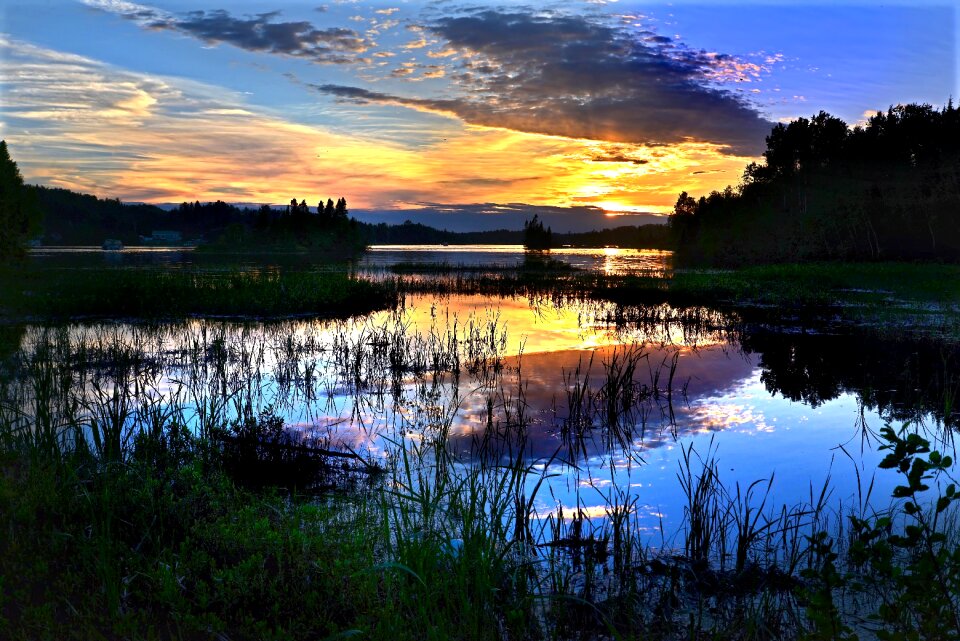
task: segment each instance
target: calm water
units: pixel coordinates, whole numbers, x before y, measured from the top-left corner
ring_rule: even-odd
[[[28,255],[34,264],[45,265],[91,268],[104,265],[115,266],[185,265],[193,263],[195,247],[164,247],[160,246],[126,247],[121,250],[105,250],[98,246],[45,246],[28,249]]]
[[[447,264],[453,266],[482,266],[515,267],[524,264],[526,253],[522,245],[381,245],[371,247],[359,264],[364,268],[387,267],[398,263],[421,264]],[[640,250],[609,247],[605,248],[560,248],[549,251],[550,258],[562,261],[577,268],[618,274],[663,269],[668,265],[671,252],[656,250]]]
[[[771,501],[790,505],[807,499],[830,478],[835,503],[857,500],[857,470],[864,485],[875,476],[874,495],[885,502],[898,478],[892,471],[876,469],[882,455],[872,434],[889,421],[898,426],[911,419],[929,438],[940,439],[940,421],[925,407],[917,405],[920,372],[908,378],[902,367],[916,357],[918,369],[940,358],[936,347],[918,356],[915,345],[875,344],[845,336],[761,333],[736,336],[666,320],[649,326],[617,327],[607,322],[614,308],[600,304],[557,307],[525,298],[495,299],[479,296],[456,296],[440,300],[424,296],[407,301],[407,309],[397,318],[383,312],[352,328],[401,324],[417,336],[444,336],[454,324],[485,326],[492,318],[503,331],[503,377],[492,385],[463,376],[455,394],[448,383],[423,407],[422,383],[409,382],[399,406],[359,407],[348,389],[334,389],[320,415],[290,413],[288,421],[308,429],[326,425],[343,443],[382,451],[381,435],[395,436],[398,428],[414,428],[420,419],[450,421],[451,445],[467,460],[488,426],[488,403],[513,405],[521,401],[528,418],[528,460],[542,462],[553,475],[539,492],[538,510],[545,516],[562,503],[566,514],[577,508],[602,518],[611,502],[638,496],[645,529],[658,535],[662,524],[668,534],[681,524],[684,501],[677,475],[685,447],[704,457],[713,452],[724,484],[731,488],[774,476]],[[599,429],[581,443],[569,446],[562,435],[572,374],[589,372],[594,393],[603,385],[604,370],[628,345],[643,352],[633,379],[648,386],[660,371],[659,386],[666,389],[671,362],[676,358],[673,398],[650,399],[628,417],[634,430],[626,444],[614,443]],[[668,318],[676,311],[664,306],[662,312]],[[540,480],[531,476],[531,488]]]
[[[774,477],[770,505],[805,501],[830,478],[834,504],[856,502],[859,485],[875,480],[873,495],[884,506],[898,475],[876,467],[882,457],[873,434],[886,423],[899,426],[909,421],[944,449],[952,450],[951,430],[943,425],[944,398],[955,392],[955,349],[899,338],[874,339],[852,329],[822,333],[815,327],[770,328],[745,326],[719,311],[701,308],[677,310],[666,305],[629,312],[604,302],[556,303],[521,296],[409,296],[401,309],[346,321],[297,320],[263,324],[199,321],[148,327],[109,323],[68,327],[73,344],[97,345],[109,336],[149,346],[161,364],[151,385],[161,393],[185,393],[185,381],[213,375],[184,365],[197,345],[226,350],[223,384],[258,408],[270,406],[296,430],[328,436],[334,443],[386,457],[398,439],[424,439],[437,429],[449,430],[449,446],[466,466],[475,464],[480,451],[506,456],[514,439],[504,426],[524,426],[523,457],[548,475],[535,500],[540,517],[562,506],[566,515],[577,509],[592,517],[603,517],[610,503],[636,499],[641,525],[652,537],[669,536],[682,524],[684,502],[677,476],[685,450],[693,458],[713,456],[727,488]],[[509,266],[523,261],[522,247],[465,247],[375,247],[361,260],[361,269],[379,269],[401,262]],[[634,365],[628,377],[641,397],[617,418],[618,430],[604,429],[605,414],[577,438],[571,438],[571,397],[580,388],[599,400],[608,372],[628,361]],[[618,273],[666,268],[668,253],[612,249],[558,251],[550,255],[582,268]],[[448,353],[451,336],[457,339],[461,375],[430,373],[429,356]],[[394,350],[406,358],[422,354],[425,365],[387,373]],[[32,326],[22,341],[28,344],[44,331]],[[470,352],[486,366],[470,369],[467,356]],[[531,490],[541,478],[530,476]]]
[[[521,245],[373,245],[353,266],[364,272],[383,271],[396,264],[430,265],[443,264],[453,267],[515,267],[524,264],[526,253]],[[193,247],[126,247],[121,250],[105,250],[96,246],[33,247],[28,253],[36,264],[78,267],[96,267],[102,265],[139,267],[154,265],[161,266],[222,265],[223,255],[197,253]],[[611,273],[628,273],[664,269],[669,265],[671,251],[610,248],[559,248],[549,252],[550,258],[562,261],[574,267]],[[282,264],[308,266],[313,269],[342,269],[342,265],[329,265],[310,263],[309,258],[295,253],[275,258]],[[251,267],[263,265],[262,259],[245,261],[231,255],[232,264]]]

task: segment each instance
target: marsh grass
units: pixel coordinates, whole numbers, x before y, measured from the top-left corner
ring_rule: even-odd
[[[62,319],[75,317],[178,318],[189,316],[236,316],[257,318],[308,315],[323,317],[348,317],[394,306],[397,301],[396,285],[391,281],[371,282],[356,278],[344,272],[261,268],[159,269],[144,268],[68,269],[25,267],[0,271],[0,312],[7,316]]]
[[[531,456],[530,430],[545,417],[531,414],[522,356],[505,358],[506,332],[494,314],[417,332],[399,315],[383,324],[336,322],[329,342],[279,326],[226,332],[223,324],[201,321],[168,325],[34,328],[2,365],[0,415],[0,636],[7,638],[178,638],[287,639],[361,635],[389,639],[816,638],[871,626],[933,638],[952,629],[929,623],[958,602],[958,589],[949,572],[957,551],[955,489],[927,506],[920,488],[951,474],[951,465],[915,432],[883,432],[894,466],[913,474],[900,502],[877,514],[841,510],[830,499],[829,482],[796,507],[772,502],[773,477],[744,486],[724,484],[713,446],[701,453],[686,445],[677,476],[686,497],[682,530],[655,543],[641,535],[636,495],[586,479],[585,492],[603,493],[603,515],[549,497],[550,479],[573,466],[591,438],[614,450],[628,450],[655,410],[671,420],[677,359],[653,358],[643,345],[625,345],[558,377],[568,387],[553,420],[566,434],[549,457]],[[336,398],[346,398],[363,435],[376,424],[390,428],[376,453],[355,451],[325,434],[284,422],[279,413],[298,407],[311,418],[323,417]],[[466,394],[486,394],[486,428],[464,454],[451,446],[452,428]],[[917,603],[915,583],[889,580],[898,567],[928,574],[939,596],[915,629],[891,608]],[[710,326],[709,314],[693,314],[692,321]],[[897,552],[885,557],[881,542]]]

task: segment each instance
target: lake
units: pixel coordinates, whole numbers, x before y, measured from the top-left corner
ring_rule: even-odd
[[[894,470],[880,470],[879,428],[909,424],[944,451],[954,452],[949,404],[956,391],[956,347],[906,335],[886,336],[836,322],[773,324],[745,321],[735,310],[671,305],[626,306],[604,301],[515,292],[493,296],[450,292],[405,294],[400,307],[346,320],[303,318],[268,321],[201,319],[144,324],[113,320],[25,326],[20,343],[26,354],[57,342],[62,353],[83,354],[89,371],[66,381],[87,398],[118,378],[109,356],[125,349],[139,354],[135,369],[124,373],[123,386],[135,385],[178,410],[196,430],[214,410],[223,419],[267,410],[306,439],[396,466],[406,449],[439,438],[455,466],[524,464],[533,520],[545,523],[560,514],[600,529],[617,506],[628,506],[633,525],[653,546],[675,546],[685,525],[691,497],[677,477],[713,470],[729,499],[760,481],[749,500],[769,510],[815,502],[826,483],[832,509],[861,505],[871,483],[875,507],[885,507],[899,478]],[[391,279],[399,265],[407,279],[450,278],[430,271],[443,264],[458,274],[521,268],[532,259],[520,246],[374,246],[349,269],[360,274]],[[104,264],[171,267],[201,264],[208,258],[181,248],[111,251],[73,249],[32,251],[33,259],[95,269]],[[549,252],[549,258],[580,270],[619,275],[669,271],[670,252],[566,248]],[[12,385],[6,391],[24,400],[34,393]],[[142,419],[143,406],[125,417],[130,426]],[[436,456],[424,455],[418,463],[436,466]]]

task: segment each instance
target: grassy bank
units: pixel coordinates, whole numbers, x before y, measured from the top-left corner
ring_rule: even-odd
[[[445,287],[450,293],[485,293],[507,295],[528,288],[540,291],[553,286],[559,293],[583,293],[598,298],[638,303],[678,302],[696,304],[773,305],[822,307],[849,304],[886,305],[892,301],[909,305],[960,306],[960,265],[936,263],[814,263],[765,265],[722,270],[679,269],[627,275],[578,270],[561,261],[548,259],[530,260],[518,266],[499,266],[399,263],[390,267],[394,274],[446,275],[453,277],[434,281],[426,280],[404,284],[408,291],[443,291]]]
[[[825,305],[852,302],[883,305],[893,300],[905,303],[955,305],[960,304],[960,265],[931,263],[812,263],[756,266],[729,271],[681,271],[674,276],[669,288],[672,293],[716,300],[777,305]]]
[[[669,303],[675,306],[709,306],[736,311],[746,319],[772,322],[800,318],[870,324],[899,331],[905,327],[934,330],[955,337],[960,335],[960,265],[921,263],[811,263],[755,266],[731,270],[679,270],[673,273],[605,278],[587,289],[586,294],[594,298],[629,305]]]
[[[349,276],[345,273],[251,269],[242,271],[186,269],[50,269],[25,267],[0,271],[0,315],[19,317],[64,318],[79,317],[164,318],[212,315],[264,317],[308,314],[324,317],[343,317],[364,314],[393,305],[397,300],[396,287],[390,282],[374,283]]]
[[[957,633],[960,559],[952,494],[943,495],[934,515],[916,493],[947,465],[920,440],[890,432],[891,464],[921,471],[897,493],[908,501],[890,512],[831,514],[820,497],[778,513],[763,508],[763,486],[744,495],[722,486],[716,463],[690,452],[678,476],[688,495],[688,526],[677,550],[647,548],[632,529],[635,507],[629,499],[611,500],[605,524],[598,528],[576,514],[538,520],[523,481],[536,471],[521,462],[467,469],[426,463],[443,450],[439,441],[408,449],[382,485],[320,496],[248,488],[225,468],[218,437],[196,438],[172,425],[154,433],[140,432],[122,457],[91,446],[53,452],[3,431],[4,444],[0,461],[0,636],[6,639],[319,639],[352,637],[372,639],[852,639],[854,632],[884,630],[893,638],[948,639]]]

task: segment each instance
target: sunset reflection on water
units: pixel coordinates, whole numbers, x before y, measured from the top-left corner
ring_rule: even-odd
[[[573,350],[590,350],[606,346],[628,343],[658,344],[688,349],[727,344],[727,337],[722,329],[722,318],[717,313],[704,310],[715,321],[713,329],[690,333],[689,324],[668,305],[660,305],[650,308],[649,323],[620,325],[614,324],[616,305],[601,301],[565,301],[561,304],[523,296],[496,298],[484,295],[460,295],[440,298],[430,295],[413,295],[406,298],[402,312],[385,311],[373,314],[368,321],[357,321],[357,325],[396,322],[407,324],[417,332],[445,332],[456,324],[461,329],[472,322],[477,326],[493,321],[508,334],[505,355],[532,354]]]
[[[373,245],[358,265],[362,268],[384,268],[397,263],[408,263],[429,265],[446,264],[453,266],[482,266],[513,267],[521,265],[530,254],[520,245]],[[573,267],[589,271],[600,271],[606,274],[615,275],[665,270],[669,268],[672,257],[671,251],[607,247],[603,248],[588,248],[562,247],[535,254],[562,261]]]
[[[74,325],[66,330],[72,342],[101,350],[103,338],[144,344],[161,356],[165,367],[151,389],[170,395],[193,375],[187,366],[197,345],[227,353],[227,381],[246,381],[238,362],[253,357],[260,377],[252,384],[260,407],[272,407],[294,431],[328,437],[331,443],[386,460],[400,443],[422,444],[443,430],[446,448],[463,467],[501,459],[522,439],[522,460],[536,472],[527,479],[530,492],[547,475],[535,505],[540,519],[563,512],[565,520],[582,511],[584,518],[603,518],[611,505],[632,502],[639,530],[651,535],[680,527],[684,502],[676,477],[685,452],[695,461],[712,453],[726,486],[746,485],[775,473],[774,496],[783,503],[797,503],[832,473],[837,446],[853,439],[865,423],[876,428],[885,422],[881,410],[862,406],[858,393],[833,382],[831,395],[811,401],[801,374],[827,357],[814,350],[805,362],[785,344],[760,341],[764,334],[752,336],[753,348],[745,347],[736,318],[721,310],[660,304],[625,309],[607,301],[529,296],[408,294],[400,308],[349,320],[299,319],[262,323],[196,319],[150,327],[134,324]],[[363,387],[351,376],[347,357],[390,347],[380,343],[396,339],[401,350],[425,350],[429,344],[453,344],[464,353],[470,340],[482,342],[487,375],[475,374],[463,360],[459,372],[401,369],[393,390],[389,371],[363,373],[385,376],[378,387]],[[577,436],[571,438],[571,395],[580,386],[599,408],[610,365],[629,352],[636,368],[630,372],[639,397],[614,430],[597,411]],[[568,253],[576,260],[597,260],[596,269],[625,270],[620,261],[642,261],[635,253],[609,248],[589,254],[579,250]],[[854,494],[856,474],[834,474],[834,495],[841,499]],[[867,446],[846,464],[873,471],[880,457]],[[874,491],[881,496],[895,480],[879,474]],[[515,256],[515,248],[502,248],[501,257]],[[517,411],[523,411],[522,429],[517,429]],[[339,346],[350,344],[349,354],[341,355]]]
[[[447,384],[428,405],[408,404],[398,410],[408,426],[429,416],[449,425],[447,447],[468,466],[490,426],[506,419],[489,405],[522,405],[526,414],[524,455],[535,468],[552,475],[536,506],[541,519],[563,506],[564,519],[581,510],[586,518],[603,518],[612,501],[635,497],[638,527],[649,535],[680,526],[683,501],[676,478],[684,449],[692,447],[698,454],[717,453],[724,482],[747,484],[775,473],[774,495],[785,502],[804,499],[811,483],[818,485],[831,473],[831,461],[837,445],[854,437],[861,408],[854,394],[843,394],[817,407],[771,394],[766,388],[758,355],[743,351],[726,328],[722,313],[703,311],[710,321],[694,327],[684,321],[680,310],[665,306],[646,309],[652,321],[618,327],[608,322],[611,303],[585,302],[557,305],[524,297],[455,296],[441,297],[410,296],[402,313],[373,316],[371,323],[400,322],[414,332],[443,334],[449,327],[492,322],[505,333],[501,373],[493,386],[462,378],[456,398]],[[603,383],[605,367],[617,353],[632,346],[642,351],[635,379],[649,386],[659,370],[661,388],[665,388],[669,368],[676,358],[672,396],[663,393],[632,416],[634,424],[625,448],[604,437],[602,425],[572,449],[561,434],[572,377],[577,375],[597,392]],[[376,442],[373,416],[366,420],[367,429],[355,431],[346,423],[340,423],[338,434],[355,444]],[[834,477],[836,496],[847,496],[855,491],[852,474]],[[880,457],[869,449],[862,452],[858,464],[869,469]],[[878,412],[867,410],[862,415],[873,426],[883,424]],[[357,410],[344,395],[339,417]],[[541,479],[535,474],[528,480],[531,491]],[[886,487],[888,481],[878,478],[877,488]],[[410,394],[419,385],[410,380]],[[387,430],[390,421],[378,423]]]

